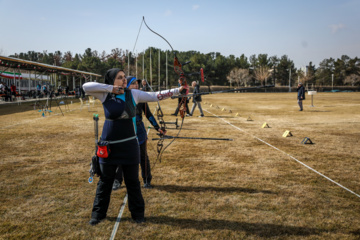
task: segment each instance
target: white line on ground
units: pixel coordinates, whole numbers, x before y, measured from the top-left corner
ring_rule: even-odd
[[[223,121],[236,129],[249,135],[269,146],[281,152],[302,165],[307,168],[319,175],[323,177],[342,188],[347,191],[351,193],[360,198],[360,195],[347,188],[333,180],[321,173],[307,165],[297,159],[289,154],[283,151],[261,139],[249,133],[234,125],[215,114],[205,109],[202,109],[209,113],[215,116]]]
[[[123,214],[127,201],[128,197],[128,196],[127,192],[123,202],[119,213],[115,224],[111,235],[110,240],[113,240],[114,239],[120,222],[122,214]]]

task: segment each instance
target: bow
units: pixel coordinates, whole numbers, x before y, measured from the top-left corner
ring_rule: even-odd
[[[181,93],[182,97],[178,107],[179,109],[180,115],[182,119],[181,125],[176,137],[180,134],[183,124],[187,108],[186,107],[187,96],[189,89],[186,81],[186,77],[184,72],[182,68],[183,65],[190,63],[191,62],[186,62],[185,64],[181,64],[181,63],[176,55],[176,53],[173,48],[171,44],[162,36],[150,28],[147,24],[144,17],[143,16],[143,21],[147,28],[152,32],[160,37],[167,42],[171,49],[174,54],[174,70],[179,76],[180,81],[181,79],[181,84],[184,88],[182,92]],[[161,161],[162,153],[173,143],[176,138],[172,138],[174,139],[164,148],[163,147],[163,142],[165,138],[161,135],[157,146],[158,152],[158,158],[161,163]],[[163,115],[163,114],[161,110],[159,102],[158,103],[158,108],[161,112],[161,119]],[[164,150],[161,152],[162,148]]]
[[[161,162],[162,153],[170,146],[179,135],[181,131],[184,121],[186,115],[187,107],[187,101],[188,97],[187,96],[189,89],[186,79],[186,75],[190,76],[194,74],[200,74],[202,82],[204,82],[204,78],[203,69],[201,68],[199,72],[189,74],[185,74],[182,67],[191,61],[186,62],[183,64],[180,62],[171,44],[162,36],[150,28],[147,24],[143,15],[143,19],[141,23],[138,35],[139,35],[141,28],[143,22],[149,30],[160,37],[167,42],[171,49],[174,54],[174,69],[175,73],[179,75],[179,79],[181,82],[181,86],[183,86],[183,90],[180,92],[181,96],[181,100],[178,106],[179,112],[182,119],[181,123],[180,128],[177,134],[169,144],[164,148],[163,147],[164,135],[162,134],[157,145],[158,156],[157,158]],[[157,116],[160,124],[163,124],[163,131],[166,130],[166,125],[163,119],[163,113],[158,100]],[[136,44],[138,37],[137,37],[134,48],[135,49]]]

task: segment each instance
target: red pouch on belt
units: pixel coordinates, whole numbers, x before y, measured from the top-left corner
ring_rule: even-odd
[[[103,158],[108,158],[108,155],[109,157],[111,150],[110,152],[109,143],[104,141],[101,141],[99,142],[98,143],[97,156]]]

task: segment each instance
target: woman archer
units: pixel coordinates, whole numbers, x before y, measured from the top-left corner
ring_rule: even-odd
[[[110,150],[107,158],[100,157],[100,178],[98,183],[91,216],[89,224],[94,226],[106,218],[107,211],[109,206],[111,193],[116,171],[118,164],[122,167],[124,179],[127,190],[130,210],[132,219],[137,223],[145,222],[144,214],[145,210],[145,205],[140,186],[139,177],[140,152],[136,131],[136,104],[143,102],[154,102],[166,99],[175,94],[179,94],[183,87],[173,89],[160,92],[145,92],[134,89],[130,90],[126,88],[127,82],[124,70],[115,68],[107,71],[105,75],[105,84],[93,82],[84,83],[83,88],[85,92],[97,98],[102,102],[105,115],[105,120],[100,141],[108,142]]]

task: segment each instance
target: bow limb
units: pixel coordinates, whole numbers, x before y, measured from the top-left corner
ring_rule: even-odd
[[[147,24],[145,20],[145,17],[143,17],[143,21],[146,27],[152,32],[160,37],[167,42],[171,49],[174,54],[174,71],[179,75],[179,79],[180,79],[182,83],[181,85],[184,86],[184,91],[180,94],[187,95],[189,89],[186,81],[186,77],[182,68],[183,64],[181,64],[181,63],[176,55],[176,53],[173,48],[171,44],[162,36],[158,33],[151,29]],[[185,96],[181,99],[179,106],[178,106],[182,121],[179,131],[176,136],[179,136],[180,133],[182,128],[186,112],[186,105],[187,97]],[[162,147],[162,146],[157,149],[161,148],[158,156],[159,156],[160,163],[161,161],[162,154],[166,149],[166,148],[170,146],[176,138],[174,138],[163,150],[161,153]],[[158,101],[159,110],[160,109],[160,105]],[[190,63],[188,62],[183,65]]]

